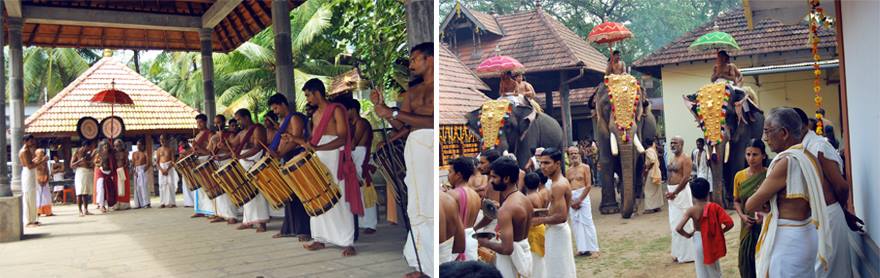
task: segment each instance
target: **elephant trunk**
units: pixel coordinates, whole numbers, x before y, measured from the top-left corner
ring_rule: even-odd
[[[724,167],[724,159],[727,155],[727,140],[724,140],[721,144],[710,147],[710,151],[714,149],[715,150],[709,153],[713,154],[709,158],[708,162],[712,176],[712,195],[713,201],[726,207],[729,205],[725,198],[722,196],[725,196],[724,175],[723,169]]]
[[[631,142],[627,142],[622,144],[619,150],[619,154],[621,170],[621,177],[623,187],[621,191],[622,208],[621,212],[623,218],[630,218],[635,209],[635,204],[636,200],[635,195],[635,179],[638,178],[635,172],[636,168],[635,145]]]

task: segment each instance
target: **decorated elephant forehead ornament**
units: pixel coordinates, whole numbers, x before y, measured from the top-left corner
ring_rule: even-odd
[[[698,90],[695,105],[700,128],[704,131],[704,137],[709,145],[715,145],[719,144],[725,139],[724,132],[726,121],[726,113],[730,96],[727,85],[719,82],[706,85],[702,87]]]
[[[639,100],[639,95],[640,87],[635,77],[628,74],[613,74],[605,76],[605,84],[608,89],[609,99],[613,120],[617,128],[622,131],[624,135],[623,141],[627,143],[630,139],[630,130],[635,123]]]
[[[500,143],[500,136],[502,132],[502,128],[505,124],[506,119],[509,118],[510,113],[512,110],[512,105],[508,99],[499,99],[497,100],[491,100],[487,101],[482,105],[480,115],[479,128],[481,139],[484,149],[489,149],[494,147]]]

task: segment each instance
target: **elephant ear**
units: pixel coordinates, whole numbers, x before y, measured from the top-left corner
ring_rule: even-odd
[[[481,139],[480,128],[479,126],[481,109],[477,109],[475,110],[470,112],[465,115],[466,120],[467,120],[466,124],[468,129],[475,136],[479,139]]]
[[[535,111],[532,107],[524,105],[517,105],[513,107],[511,118],[516,124],[515,128],[519,136],[523,136],[529,128],[531,124],[531,120],[527,117]]]

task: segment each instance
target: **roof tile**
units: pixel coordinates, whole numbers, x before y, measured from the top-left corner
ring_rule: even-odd
[[[459,61],[445,45],[440,47],[439,104],[442,108],[440,114],[440,124],[464,124],[465,120],[464,115],[480,107],[489,98],[480,91],[488,91],[489,87],[470,70]]]

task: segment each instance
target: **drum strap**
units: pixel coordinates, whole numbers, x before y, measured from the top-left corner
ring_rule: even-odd
[[[293,115],[292,113],[288,112],[288,114],[284,119],[277,132],[276,132],[274,137],[269,147],[272,151],[277,151],[278,147],[279,147],[282,134],[286,131],[290,121]]]
[[[351,212],[359,216],[364,216],[364,210],[359,183],[355,166],[351,153],[352,150],[351,133],[345,139],[346,142],[343,149],[339,154],[339,158],[337,168],[337,178],[345,181],[345,198],[349,205]],[[341,109],[345,113],[345,108],[338,104],[334,103],[329,103],[325,108],[320,121],[313,133],[310,142],[313,145],[318,145],[327,127],[335,109]]]
[[[240,155],[240,153],[244,146],[250,139],[257,125],[253,124],[252,124],[248,129],[245,134],[244,138],[241,142],[240,141],[238,146],[236,146],[234,155]]]
[[[201,134],[201,137],[198,138],[195,143],[196,146],[203,146],[203,145],[207,140],[210,136],[210,131],[206,130],[203,131],[208,131]]]

